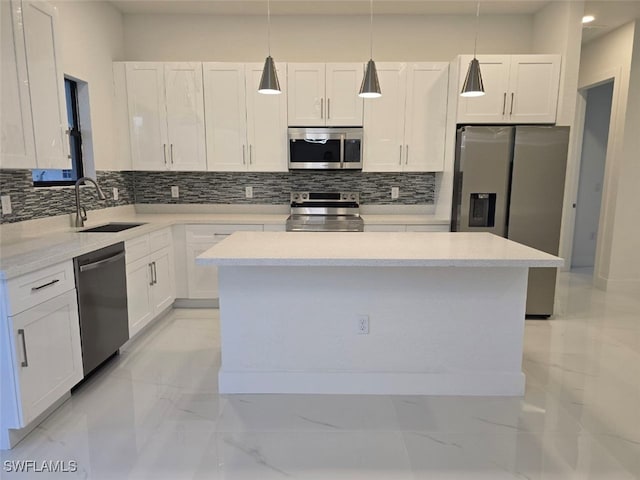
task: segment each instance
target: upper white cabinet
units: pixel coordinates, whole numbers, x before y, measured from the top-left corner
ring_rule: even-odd
[[[133,168],[137,170],[167,170],[190,171],[206,170],[206,157],[204,127],[204,106],[202,76],[202,64],[197,62],[187,63],[165,63],[144,62],[126,64],[126,76],[131,152]]]
[[[3,168],[52,168],[61,169],[70,168],[69,144],[66,132],[68,128],[64,80],[59,52],[59,40],[57,36],[57,10],[46,2],[30,0],[0,2],[2,27],[2,94],[1,105],[2,111],[1,164]]]
[[[363,122],[363,100],[358,95],[359,87],[364,72],[362,63],[290,63],[287,67],[287,77],[289,85],[288,96],[288,123],[292,126],[360,126]]]
[[[286,67],[282,65],[277,66],[282,95],[264,95],[257,92],[263,68],[262,64],[253,64],[208,62],[203,64],[204,74],[204,89],[206,120],[207,169],[214,171],[287,171],[287,82],[284,73]]]
[[[376,66],[382,90],[382,97],[365,101],[364,116],[364,171],[409,171],[432,172],[443,170],[447,113],[448,63],[381,63]]]
[[[477,57],[479,61],[486,95],[479,97],[459,97],[457,123],[555,123],[559,86],[561,59],[559,55],[482,55]],[[460,70],[459,91],[462,87],[467,69],[472,56],[460,56],[459,72]]]

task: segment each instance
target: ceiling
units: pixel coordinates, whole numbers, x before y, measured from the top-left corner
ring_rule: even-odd
[[[164,14],[265,15],[267,4],[265,0],[113,0],[109,2],[125,14]],[[583,33],[583,44],[636,18],[640,18],[640,0],[600,0],[585,2],[585,13],[592,14],[597,18],[594,23],[585,27]],[[400,15],[475,15],[477,2],[473,0],[374,0],[373,4],[374,14]],[[276,15],[364,15],[369,13],[370,0],[271,0],[271,14]],[[529,15],[535,13],[548,4],[550,0],[483,0],[480,3],[481,14],[506,15]],[[576,1],[574,0],[551,0],[552,1]]]

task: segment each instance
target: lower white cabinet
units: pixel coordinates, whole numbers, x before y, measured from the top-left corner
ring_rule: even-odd
[[[197,265],[195,261],[198,256],[236,231],[263,231],[263,225],[187,225],[185,230],[186,238],[186,250],[188,295],[188,299],[209,299],[218,298],[218,280],[217,267],[209,265],[205,266]]]
[[[125,247],[127,262],[126,268],[127,274],[127,293],[129,324],[129,334],[131,338],[148,324],[159,314],[171,305],[175,299],[175,278],[173,258],[173,249],[171,239],[170,229],[164,229],[126,242]]]

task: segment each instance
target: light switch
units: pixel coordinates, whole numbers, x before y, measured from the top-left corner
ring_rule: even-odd
[[[5,215],[11,214],[12,212],[11,200],[9,195],[4,195],[0,197],[1,200],[2,214]]]

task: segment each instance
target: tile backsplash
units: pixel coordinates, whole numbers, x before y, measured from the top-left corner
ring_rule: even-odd
[[[282,205],[288,204],[290,191],[356,191],[361,193],[361,204],[366,205],[421,205],[434,203],[435,173],[372,173],[356,171],[311,171],[250,173],[246,172],[189,172],[97,171],[97,180],[107,196],[107,201],[99,201],[93,188],[81,188],[82,204],[89,210],[137,203],[146,204],[262,204]],[[75,198],[73,188],[33,188],[30,170],[0,170],[0,194],[11,196],[12,214],[0,216],[0,223],[9,223],[32,219],[71,213],[75,212]],[[391,186],[399,187],[400,194],[398,200],[391,200]],[[171,198],[171,186],[179,186],[179,199]],[[247,186],[253,187],[253,199],[245,198],[245,190]],[[113,186],[119,189],[119,201],[113,201]]]

